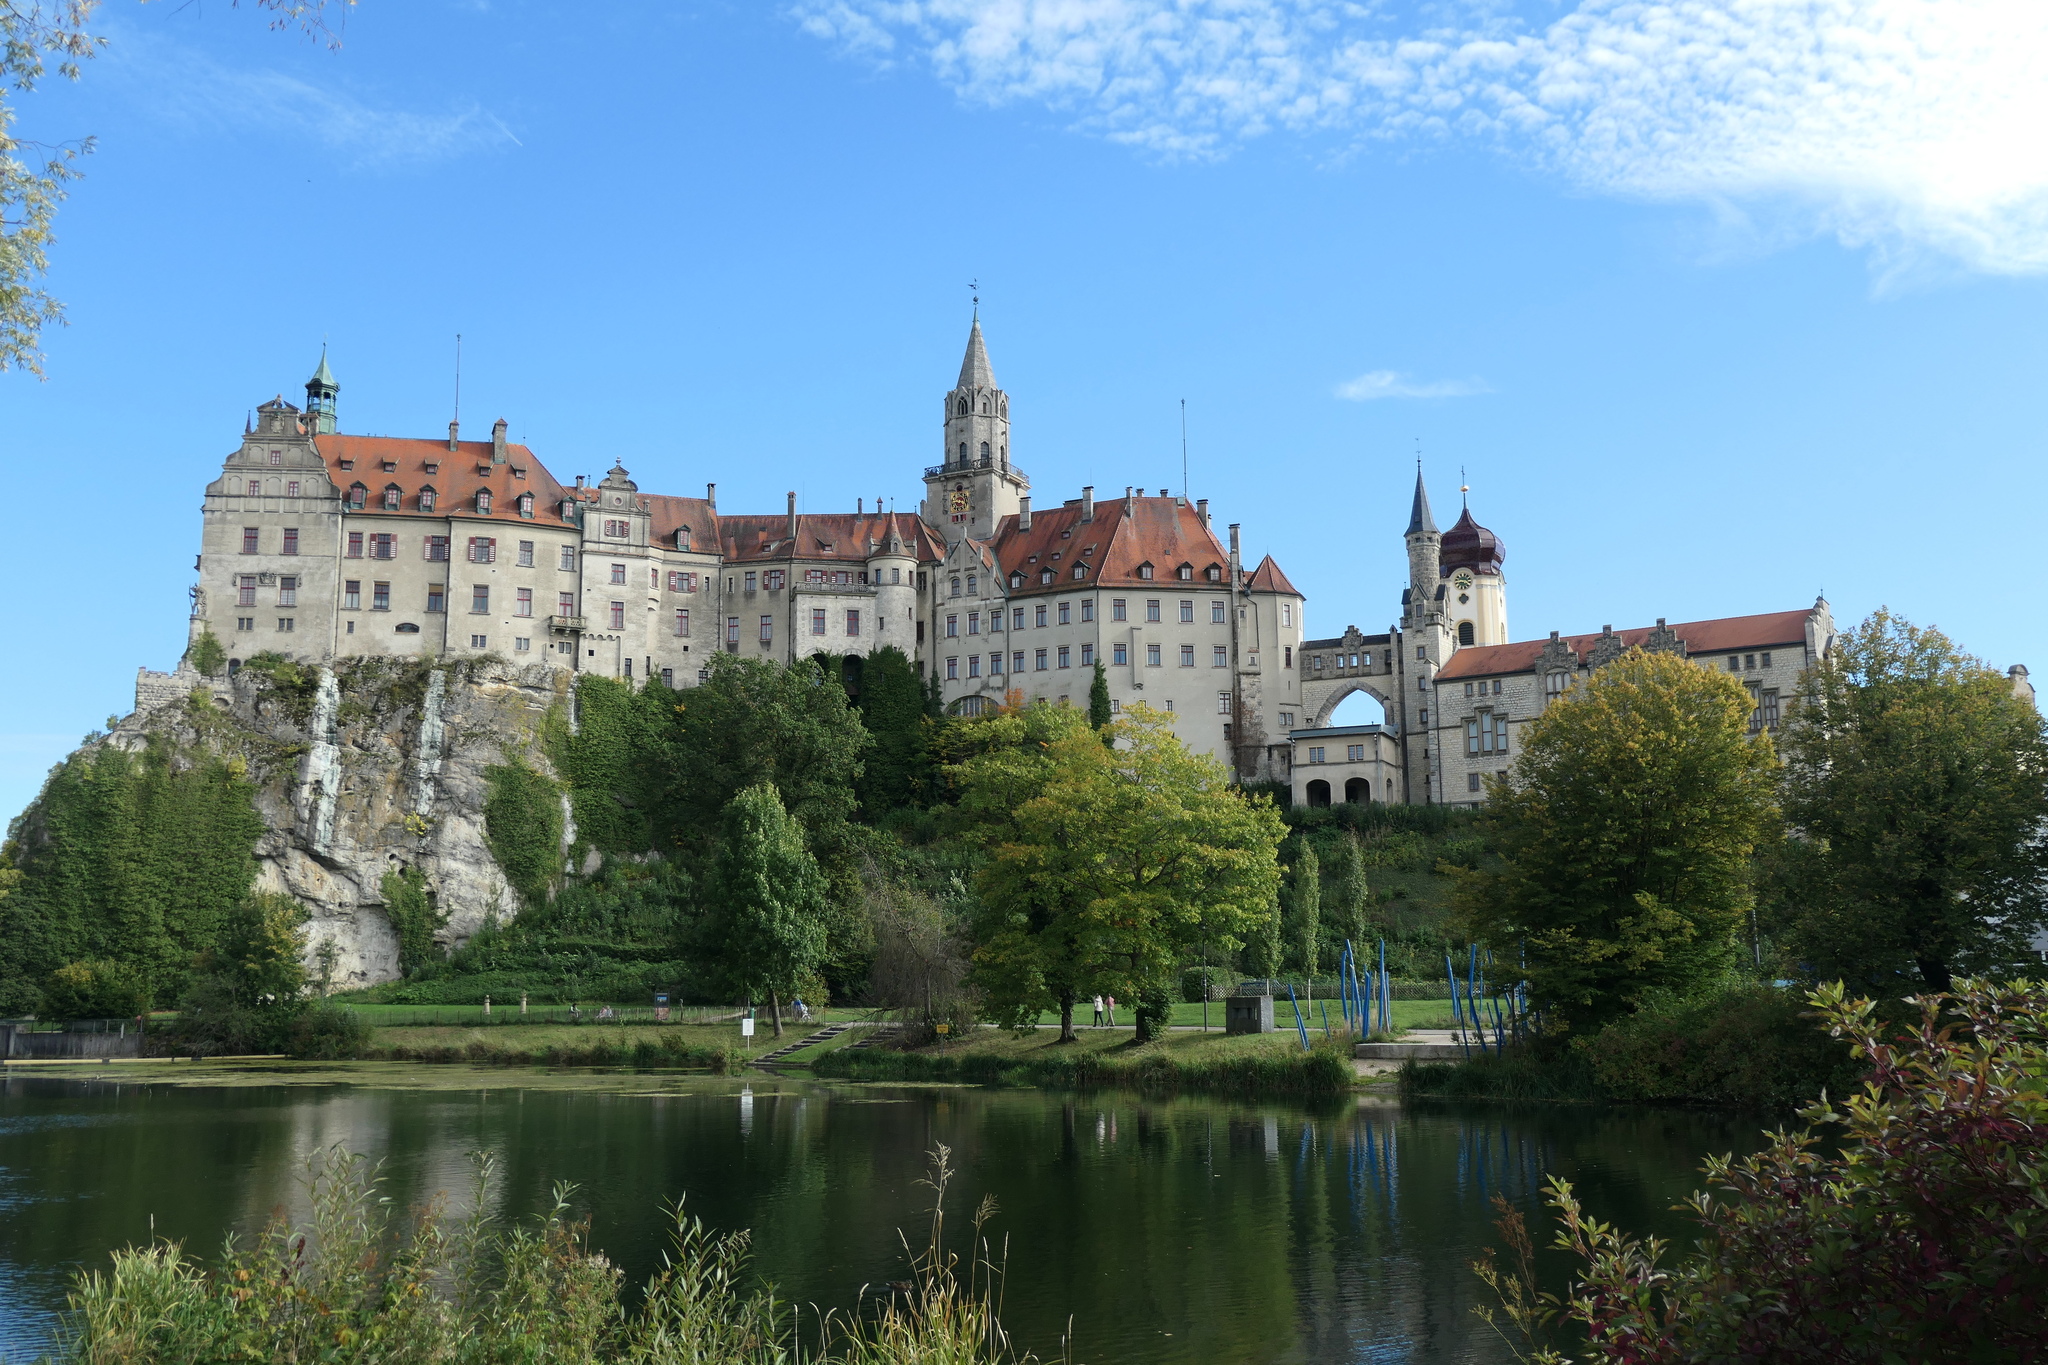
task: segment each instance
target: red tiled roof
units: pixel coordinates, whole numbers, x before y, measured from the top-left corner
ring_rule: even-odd
[[[486,488],[493,494],[488,520],[563,526],[560,504],[568,494],[546,469],[523,445],[509,445],[507,463],[492,465],[493,447],[490,442],[463,441],[451,452],[445,440],[361,436],[329,433],[314,437],[314,444],[345,499],[350,487],[359,482],[368,490],[364,513],[446,519],[452,516],[475,519],[475,493]],[[382,491],[392,483],[402,490],[401,507],[393,513],[381,506]],[[519,515],[515,499],[524,492],[535,495],[534,516],[528,519]],[[433,511],[420,512],[418,492],[430,485],[437,494]],[[397,465],[394,471],[383,470],[386,462]],[[525,470],[525,478],[516,477],[514,470]],[[353,462],[353,468],[342,468],[344,461]]]
[[[1077,565],[1087,566],[1086,584],[1156,588],[1177,583],[1176,572],[1183,563],[1191,567],[1194,579],[1182,586],[1224,587],[1224,582],[1211,583],[1205,572],[1212,566],[1227,569],[1227,554],[1195,508],[1170,497],[1135,497],[1127,516],[1122,498],[1096,501],[1093,521],[1082,522],[1079,500],[1034,513],[1030,530],[1019,530],[1015,516],[1004,517],[989,540],[1003,573],[1026,575],[1024,585],[1010,590],[1017,595],[1072,590],[1076,583],[1071,570]],[[1044,569],[1055,571],[1050,585],[1039,582]],[[1150,563],[1154,577],[1141,579],[1139,568]]]
[[[1690,656],[1711,655],[1732,650],[1805,644],[1807,624],[1814,609],[1798,610],[1673,624],[1668,627],[1685,645]],[[1533,671],[1548,641],[1536,640],[1493,646],[1475,646],[1459,649],[1437,674],[1439,680],[1529,672]],[[1582,657],[1602,636],[1597,633],[1561,637],[1563,643]],[[1639,627],[1616,632],[1626,648],[1644,643],[1656,627]]]
[[[1270,554],[1264,557],[1249,579],[1247,586],[1250,592],[1273,592],[1299,597],[1303,596],[1288,579]]]
[[[637,494],[638,500],[650,514],[650,535],[654,543],[674,549],[677,529],[687,526],[691,533],[690,547],[693,551],[716,552],[720,543],[720,520],[711,503],[701,498],[653,494]]]
[[[901,513],[799,514],[795,542],[789,540],[787,513],[780,515],[730,515],[717,518],[722,547],[728,562],[803,559],[865,563],[871,554],[870,542],[885,546],[892,533],[901,539],[906,552],[922,563],[942,559],[942,551],[917,516]]]

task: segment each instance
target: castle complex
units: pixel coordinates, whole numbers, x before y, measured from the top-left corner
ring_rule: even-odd
[[[210,630],[228,649],[231,667],[264,650],[315,663],[349,655],[487,655],[681,688],[698,683],[715,651],[790,663],[815,653],[860,656],[894,645],[937,682],[949,711],[975,715],[1015,691],[1028,700],[1086,706],[1095,666],[1104,667],[1115,711],[1142,702],[1172,715],[1183,741],[1222,760],[1243,780],[1291,783],[1297,801],[1478,802],[1485,774],[1512,762],[1518,727],[1582,675],[1632,646],[1679,652],[1740,675],[1756,695],[1755,725],[1776,727],[1800,671],[1828,649],[1833,629],[1825,601],[1801,610],[1511,644],[1501,541],[1466,511],[1447,533],[1437,529],[1419,470],[1406,535],[1409,571],[1399,621],[1382,634],[1307,639],[1303,595],[1270,556],[1246,569],[1235,523],[1219,539],[1206,502],[1130,488],[1098,499],[1094,490],[1034,509],[1029,478],[1012,459],[1008,395],[997,385],[977,319],[956,384],[943,398],[941,461],[925,469],[920,512],[808,513],[722,514],[711,483],[700,497],[644,493],[618,463],[601,482],[562,484],[496,421],[489,441],[391,438],[342,434],[337,425],[338,387],[323,356],[301,409],[279,398],[264,404],[206,493],[191,638]],[[1384,724],[1331,726],[1337,704],[1361,690],[1384,704]],[[168,678],[144,673],[137,705],[177,691]]]

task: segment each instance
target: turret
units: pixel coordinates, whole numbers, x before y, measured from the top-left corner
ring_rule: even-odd
[[[958,380],[944,398],[942,463],[925,470],[927,493],[923,509],[926,521],[941,528],[950,544],[964,537],[989,538],[1003,518],[1019,511],[1019,500],[1029,489],[1029,479],[1011,463],[1007,396],[996,384],[977,316],[973,320]]]
[[[313,435],[336,433],[336,401],[338,394],[338,386],[328,365],[325,346],[315,373],[305,386],[307,396],[306,421]]]
[[[1439,586],[1441,537],[1432,515],[1419,461],[1410,519],[1405,535],[1410,569],[1410,614],[1413,620],[1422,621],[1434,608],[1435,596]]]

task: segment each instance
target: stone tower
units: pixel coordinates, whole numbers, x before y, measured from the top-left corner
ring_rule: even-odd
[[[1503,565],[1506,551],[1498,536],[1475,521],[1467,504],[1455,526],[1442,537],[1439,549],[1439,573],[1445,581],[1444,614],[1457,646],[1494,645],[1509,643]]]
[[[327,363],[326,350],[324,346],[317,370],[305,387],[307,396],[306,419],[313,435],[336,433],[336,401],[338,394],[338,386]]]
[[[925,470],[924,520],[940,529],[949,545],[964,537],[989,538],[1006,515],[1015,514],[1030,486],[1028,478],[1011,463],[1007,397],[994,380],[977,314],[973,323],[956,387],[946,395],[943,422],[944,439],[942,464]]]
[[[1433,519],[1421,469],[1419,463],[1410,518],[1405,535],[1410,573],[1406,618],[1411,626],[1422,624],[1436,607],[1436,597],[1439,586],[1441,535]]]

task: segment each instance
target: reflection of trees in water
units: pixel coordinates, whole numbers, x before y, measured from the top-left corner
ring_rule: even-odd
[[[1053,1355],[1071,1313],[1080,1360],[1495,1360],[1499,1346],[1469,1312],[1478,1290],[1465,1265],[1492,1238],[1490,1198],[1496,1189],[1534,1215],[1541,1175],[1553,1170],[1574,1180],[1598,1217],[1672,1234],[1684,1225],[1668,1210],[1693,1184],[1704,1152],[1754,1147],[1753,1124],[1676,1111],[1409,1109],[1367,1101],[1318,1110],[1104,1094],[779,1086],[773,1080],[705,1082],[668,1096],[538,1090],[182,1089],[8,1081],[0,1082],[0,1164],[10,1184],[0,1208],[0,1276],[21,1285],[19,1261],[48,1269],[28,1287],[61,1303],[63,1260],[90,1259],[158,1230],[209,1253],[227,1226],[258,1227],[276,1205],[300,1211],[303,1156],[336,1140],[387,1159],[388,1192],[398,1207],[468,1190],[469,1152],[488,1147],[500,1156],[499,1214],[514,1217],[544,1208],[553,1180],[576,1180],[598,1244],[637,1282],[655,1269],[665,1236],[663,1206],[679,1196],[716,1228],[752,1227],[759,1270],[795,1301],[847,1305],[861,1286],[902,1278],[900,1229],[921,1241],[927,1151],[938,1141],[953,1148],[958,1210],[994,1194],[1002,1209],[990,1230],[1011,1256],[1005,1319],[1025,1346]],[[741,1087],[753,1088],[752,1123],[742,1132]]]

